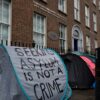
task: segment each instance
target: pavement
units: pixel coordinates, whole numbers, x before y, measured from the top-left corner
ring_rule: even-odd
[[[68,100],[95,100],[95,90],[93,89],[83,89],[85,90],[82,89],[80,90],[72,90],[72,95],[70,99]]]

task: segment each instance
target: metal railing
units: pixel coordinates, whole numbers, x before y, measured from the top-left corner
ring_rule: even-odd
[[[8,41],[6,40],[0,40],[0,44],[4,45],[8,45]]]
[[[30,42],[21,42],[15,41],[11,41],[10,44],[12,46],[26,47],[33,47],[34,48],[35,47],[35,43],[33,42],[34,43]],[[49,48],[56,51],[56,52],[60,53],[60,48],[58,48],[51,43],[49,44],[48,45],[48,46],[42,48]],[[3,45],[9,46],[8,45],[8,41],[6,40],[0,40],[0,44]]]
[[[13,46],[26,47],[34,47],[34,43],[30,42],[25,43],[25,42],[12,41],[11,40],[10,45]],[[3,45],[9,46],[8,45],[8,41],[6,40],[0,40],[0,44]]]

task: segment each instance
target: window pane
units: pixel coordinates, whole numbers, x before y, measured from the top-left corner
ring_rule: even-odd
[[[58,6],[59,10],[64,11],[62,12],[66,12],[66,1],[64,0],[59,0],[58,2]]]
[[[41,33],[40,24],[40,16],[38,14],[37,16],[36,19],[37,17],[36,22],[37,22],[36,25],[36,32]]]
[[[40,15],[36,14],[35,13],[33,20],[33,27],[34,31],[38,33],[42,33],[43,35],[44,31],[44,17]]]
[[[3,22],[8,23],[9,15],[9,5],[6,3],[4,3],[3,8]]]
[[[74,0],[74,7],[77,8],[78,7],[77,3],[78,5],[78,0]]]
[[[62,9],[64,5],[63,4],[63,0],[60,0],[60,6],[61,8],[59,9],[63,11],[63,9]]]
[[[37,35],[38,34],[34,33],[33,39],[36,44],[37,39]]]
[[[3,44],[5,44],[8,39],[9,28],[8,30],[9,26],[9,8],[10,0],[0,0],[0,22],[3,22],[1,23],[0,24],[0,40],[3,40]]]
[[[1,24],[0,27],[0,39],[2,39],[1,28]]]
[[[42,48],[44,45],[44,35],[45,29],[44,31],[45,23],[45,17],[41,15],[35,13],[34,15],[33,22],[33,28],[34,30],[33,39],[35,42],[35,47],[38,48]]]
[[[58,7],[60,11],[61,8],[61,0],[58,0]]]
[[[95,40],[95,48],[97,48],[98,47],[97,40]]]
[[[66,30],[65,32],[66,28],[65,25],[60,24],[59,30],[60,32],[60,42],[59,47],[60,45],[60,51],[61,53],[65,53],[66,45],[65,47],[66,40],[66,36],[65,38],[66,34],[65,36],[66,32]]]
[[[36,14],[34,14],[33,19],[33,31],[36,31]]]
[[[94,31],[97,31],[97,27],[95,22],[94,27]]]
[[[0,23],[2,20],[2,4],[0,0]]]
[[[34,34],[34,37],[33,35],[35,43],[38,49],[39,48],[43,47],[44,44],[43,39],[44,41],[44,36],[40,34],[36,33],[38,34]]]
[[[80,0],[74,0],[74,18],[79,21],[80,21]]]
[[[89,9],[89,8],[86,4],[85,9],[85,20],[86,26],[88,26],[89,28],[90,24],[90,18],[89,14],[90,16]]]
[[[85,13],[86,17],[88,14],[88,10],[86,9],[88,9],[86,5],[85,7]]]
[[[8,26],[7,25],[3,25],[2,30],[2,39],[7,40],[8,40]]]
[[[91,48],[90,45],[90,37],[86,36],[86,46],[89,53]]]
[[[79,10],[80,8],[80,0],[78,0],[77,2],[78,6],[77,4]]]
[[[93,19],[94,27],[94,31],[97,31],[97,20],[96,15],[97,14],[93,13]]]
[[[100,9],[100,0],[99,2],[99,11]]]
[[[76,20],[76,9],[74,9],[74,17]]]
[[[41,20],[41,32],[44,33],[44,23],[45,25],[44,21],[44,17],[42,17]]]
[[[93,3],[96,4],[96,0],[93,0]]]

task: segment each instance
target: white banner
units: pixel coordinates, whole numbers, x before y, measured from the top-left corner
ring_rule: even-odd
[[[68,84],[67,73],[66,69],[63,63],[58,55],[53,51],[49,49],[39,49],[39,50],[31,48],[19,47],[5,47],[9,55],[13,66],[18,80],[20,84],[20,85],[24,92],[27,96],[29,100],[63,100],[69,98],[71,94],[71,90]]]

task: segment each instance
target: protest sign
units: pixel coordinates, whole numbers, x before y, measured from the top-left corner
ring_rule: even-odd
[[[66,69],[64,66],[64,64],[60,58],[57,54],[57,53],[49,49],[37,49],[22,47],[14,47],[8,46],[10,47],[4,47],[6,52],[8,53],[10,60],[14,69],[14,72],[22,90],[25,94],[27,98],[27,99],[32,100],[55,100],[55,99],[59,100],[63,100],[69,98],[71,95],[71,90],[68,84],[67,73]]]

